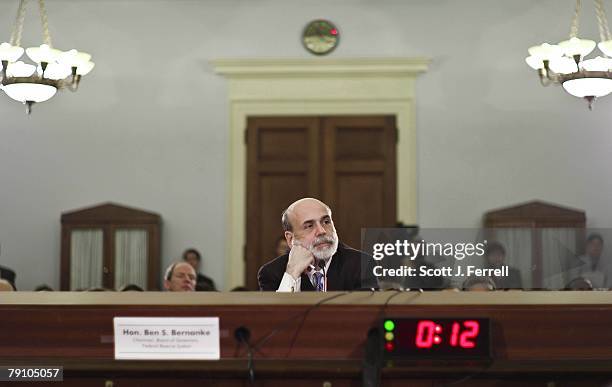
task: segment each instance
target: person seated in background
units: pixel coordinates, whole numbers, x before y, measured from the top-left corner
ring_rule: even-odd
[[[280,256],[286,254],[288,254],[290,250],[289,246],[288,246],[286,238],[284,236],[280,236],[277,240],[276,247],[276,256]]]
[[[15,291],[14,287],[12,285],[8,280],[4,279],[0,279],[0,291]]]
[[[167,269],[164,276],[164,288],[168,291],[176,292],[195,291],[196,281],[197,276],[194,268],[188,262],[177,262],[170,265]]]
[[[215,286],[214,281],[200,272],[201,266],[201,255],[199,251],[194,248],[190,248],[184,251],[182,256],[183,260],[191,265],[197,274],[196,286],[195,291],[215,291],[217,290]]]
[[[303,198],[293,203],[282,213],[281,221],[287,243],[291,248],[290,252],[280,256],[261,266],[258,273],[258,281],[260,290],[298,292],[303,291],[354,290],[365,288],[377,287],[376,280],[367,276],[363,278],[361,271],[362,259],[368,257],[365,253],[351,248],[339,242],[332,218],[331,209],[325,204],[315,198]]]
[[[3,279],[8,281],[11,285],[14,291],[15,289],[16,291],[16,281],[15,283],[16,277],[16,272],[11,269],[7,267],[1,266],[0,267],[0,279]]]
[[[585,254],[578,257],[576,262],[575,258],[572,266],[568,271],[566,278],[573,279],[580,277],[587,279],[591,282],[593,288],[603,288],[607,286],[606,269],[603,261],[601,258],[604,245],[603,237],[599,234],[593,233],[587,237],[586,243]]]
[[[504,246],[498,242],[494,241],[487,244],[485,251],[485,268],[499,269],[505,264],[506,252]],[[494,282],[496,289],[523,289],[521,274],[519,270],[508,265],[508,276],[497,277],[497,276],[490,277]]]
[[[125,285],[119,289],[120,292],[131,291],[138,291],[140,292],[145,291],[141,287],[135,284],[127,284]]]
[[[593,286],[590,280],[585,278],[579,277],[578,277],[569,282],[565,287],[564,290],[593,290]]]
[[[43,285],[39,285],[33,290],[37,292],[42,291],[55,291],[50,286],[46,284],[41,284]]]
[[[495,282],[489,277],[470,277],[464,281],[462,287],[463,291],[495,291],[496,287]]]

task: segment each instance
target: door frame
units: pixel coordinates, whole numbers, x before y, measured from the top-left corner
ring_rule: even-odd
[[[408,224],[417,224],[417,161],[415,103],[415,83],[417,75],[427,70],[430,60],[425,58],[337,59],[318,58],[314,59],[220,59],[211,61],[215,72],[228,78],[228,93],[230,112],[229,123],[230,127],[227,180],[226,225],[225,290],[243,285],[245,273],[246,219],[246,145],[244,139],[248,116],[363,115],[395,115],[399,137],[397,152],[397,214],[399,219]]]

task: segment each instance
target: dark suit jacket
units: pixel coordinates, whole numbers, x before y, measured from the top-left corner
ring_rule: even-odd
[[[523,289],[522,282],[522,277],[520,271],[517,269],[509,266],[508,275],[507,277],[491,277],[495,284],[497,289]]]
[[[327,291],[333,291],[352,290],[376,288],[377,284],[371,270],[366,268],[362,274],[362,262],[364,267],[370,267],[373,261],[370,256],[358,250],[353,249],[346,245],[339,243],[338,250],[334,255],[327,272]],[[263,265],[259,270],[258,275],[259,289],[266,291],[276,291],[286,270],[289,254],[284,254]],[[301,274],[301,291],[314,291],[314,288],[309,278],[306,274]]]
[[[196,287],[196,291],[215,291],[217,290],[213,280],[210,278],[200,273],[197,274]]]
[[[6,280],[11,283],[11,284],[16,291],[15,281],[16,275],[14,271],[13,270],[3,266],[0,266],[0,278]]]

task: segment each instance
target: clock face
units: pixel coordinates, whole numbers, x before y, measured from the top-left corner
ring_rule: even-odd
[[[318,55],[325,55],[335,49],[339,41],[339,32],[333,23],[325,20],[316,20],[311,22],[305,27],[302,38],[303,43],[306,49],[312,53]]]

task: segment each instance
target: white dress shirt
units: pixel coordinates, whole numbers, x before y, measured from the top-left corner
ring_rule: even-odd
[[[282,278],[279,286],[276,292],[301,292],[301,276],[296,279],[293,278],[289,273],[285,272]],[[314,287],[315,283],[313,277],[315,270],[311,270],[306,273]],[[327,260],[326,260],[324,272],[327,273],[331,262],[333,257],[331,257]],[[327,285],[325,282],[324,286],[325,292],[327,289]]]

